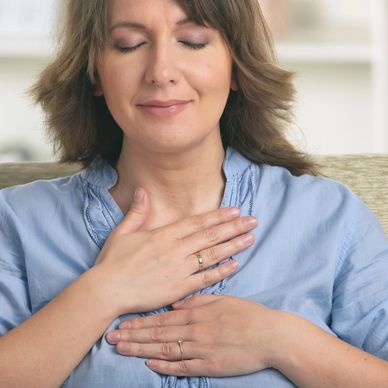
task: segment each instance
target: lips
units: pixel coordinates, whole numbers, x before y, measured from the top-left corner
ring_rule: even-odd
[[[191,101],[187,100],[167,100],[163,101],[159,100],[151,100],[153,101],[148,101],[142,104],[139,104],[138,107],[144,112],[151,115],[159,117],[165,117],[172,116],[181,112],[188,106]]]
[[[165,101],[153,100],[139,105],[143,106],[162,107],[167,107],[175,105],[180,105],[190,102],[186,100],[169,100]]]

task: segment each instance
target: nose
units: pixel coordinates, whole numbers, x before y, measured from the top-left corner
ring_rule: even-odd
[[[181,75],[177,65],[177,55],[175,55],[173,46],[165,42],[160,42],[154,44],[150,51],[145,77],[147,83],[160,87],[177,84],[179,82]]]

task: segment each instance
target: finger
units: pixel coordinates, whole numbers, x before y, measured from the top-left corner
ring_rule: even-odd
[[[208,212],[202,214],[189,217],[166,226],[161,229],[169,235],[171,235],[177,239],[180,239],[188,236],[194,233],[208,228],[212,226],[227,222],[236,218],[239,217],[240,209],[235,207],[227,207]]]
[[[190,294],[194,290],[198,290],[206,288],[224,279],[232,274],[239,269],[239,263],[235,260],[231,260],[226,263],[222,264],[214,269],[202,271],[192,275],[185,280],[185,293]]]
[[[220,262],[225,259],[230,257],[238,253],[252,245],[254,242],[254,237],[251,233],[247,233],[240,236],[236,237],[229,241],[200,251],[194,254],[189,255],[188,258],[191,264],[191,269],[192,273],[196,272],[201,270],[198,257],[198,253],[202,258],[202,269],[206,269]]]
[[[123,329],[128,328],[137,329],[155,327],[159,327],[177,325],[185,325],[195,320],[195,314],[190,311],[169,311],[167,312],[158,314],[150,316],[140,317],[126,320],[120,323],[119,329]]]
[[[180,376],[209,376],[210,374],[207,360],[197,359],[178,361],[173,362],[169,361],[153,359],[146,360],[146,365],[155,372],[167,375]]]
[[[179,339],[191,340],[195,340],[195,334],[191,326],[183,325],[178,326],[173,326],[153,327],[141,329],[126,329],[114,330],[108,333],[106,337],[109,343],[113,345],[117,344],[123,341],[127,342],[142,343],[156,343],[175,342]]]
[[[129,210],[117,228],[116,228],[118,233],[129,233],[137,231],[144,223],[149,213],[150,209],[150,205],[149,198],[146,191],[140,187],[135,190],[133,197],[133,201]]]
[[[199,295],[196,295],[187,299],[183,300],[173,303],[174,310],[175,309],[186,309],[198,307],[214,302],[223,298],[223,296],[221,295],[207,294],[203,294]]]
[[[118,353],[125,356],[131,356],[143,358],[148,358],[173,361],[178,361],[182,359],[180,348],[176,340],[173,342],[154,344],[148,344],[136,343],[120,342],[116,348]],[[199,346],[194,346],[192,342],[185,342],[182,343],[182,347],[185,359],[197,358],[201,356],[198,350]]]
[[[238,236],[248,232],[257,227],[257,221],[255,217],[245,216],[226,223],[202,230],[187,237],[183,241],[183,250],[186,246],[188,255],[227,241]]]

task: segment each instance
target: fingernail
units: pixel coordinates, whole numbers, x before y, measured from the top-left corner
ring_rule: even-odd
[[[243,236],[243,240],[247,245],[252,243],[254,240],[254,236],[252,234],[248,234]]]
[[[131,323],[128,321],[123,321],[119,326],[120,329],[129,329],[131,327]]]
[[[254,217],[247,217],[245,221],[248,226],[256,226],[257,222],[256,218]]]
[[[240,213],[240,209],[238,208],[233,208],[228,211],[228,215],[230,218],[234,218],[238,216]]]
[[[229,264],[233,270],[237,270],[239,267],[239,262],[236,260],[231,260],[229,263]]]
[[[107,334],[108,340],[115,341],[120,340],[120,332],[118,331],[112,331]]]
[[[174,308],[177,307],[181,307],[185,302],[185,300],[181,300],[179,301],[178,301],[172,304],[172,305]]]
[[[141,188],[137,188],[134,193],[134,201],[137,202],[141,202],[143,200],[144,196],[144,192]]]
[[[156,367],[156,362],[153,360],[146,360],[145,363],[147,366],[151,368]]]

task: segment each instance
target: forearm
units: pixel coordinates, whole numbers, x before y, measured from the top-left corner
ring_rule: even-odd
[[[388,362],[380,359],[348,344],[325,332],[321,329],[301,318],[286,313],[287,322],[291,330],[288,335],[283,337],[284,346],[272,362],[275,368],[285,375],[299,387],[312,387],[316,388],[323,387],[349,387],[356,388],[388,386]]]
[[[98,282],[101,274],[92,269],[85,273],[48,304],[37,313],[7,334],[0,338],[0,386],[9,387],[59,387],[69,375],[103,333],[116,316],[109,300],[104,297]]]

